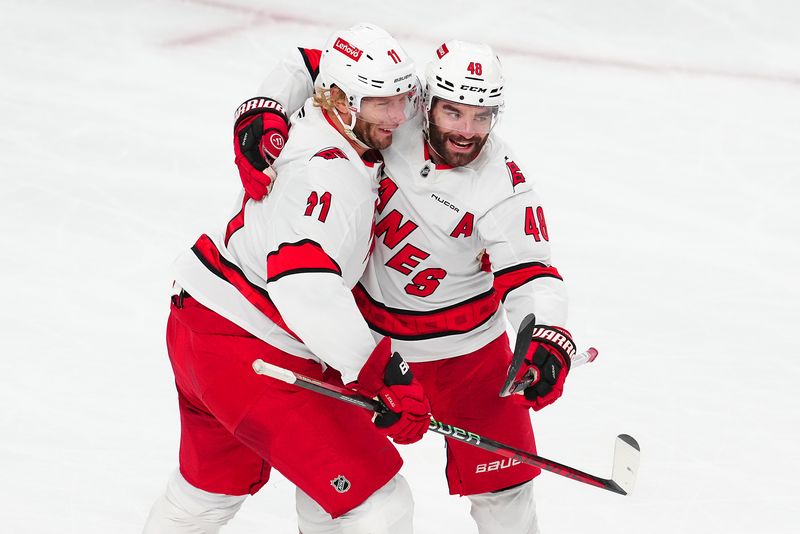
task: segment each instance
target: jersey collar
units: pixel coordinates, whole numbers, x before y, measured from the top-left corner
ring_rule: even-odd
[[[424,156],[425,161],[429,161],[433,163],[430,156],[430,152],[429,143],[425,140],[423,144]],[[434,168],[437,170],[450,170],[455,167],[445,164],[434,164]]]

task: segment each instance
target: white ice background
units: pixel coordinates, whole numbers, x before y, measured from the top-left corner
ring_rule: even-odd
[[[0,326],[0,531],[11,533],[137,533],[176,462],[178,431],[176,395],[163,341],[171,260],[201,232],[223,223],[240,184],[232,162],[231,119],[234,108],[252,93],[279,56],[295,45],[319,45],[330,31],[365,19],[385,26],[423,64],[442,41],[452,37],[490,42],[501,55],[507,72],[509,105],[499,132],[512,143],[545,202],[556,264],[571,289],[571,330],[580,346],[597,345],[601,358],[571,374],[562,400],[533,416],[541,455],[609,477],[614,436],[623,432],[636,436],[643,449],[636,491],[625,498],[546,473],[535,483],[540,520],[544,533],[800,533],[800,366],[798,346],[800,283],[800,4],[790,0],[536,0],[356,2],[221,0],[103,1],[0,1]],[[446,495],[443,441],[433,434],[402,451],[416,500],[416,528],[421,533],[475,532],[466,500]],[[291,484],[275,473],[272,482],[248,502],[224,533],[296,532]]]

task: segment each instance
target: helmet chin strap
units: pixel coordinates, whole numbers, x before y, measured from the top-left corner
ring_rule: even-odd
[[[429,111],[426,111],[425,115],[423,119],[423,131],[424,139],[427,144],[430,154],[436,156],[439,161],[437,162],[432,162],[435,164],[447,164],[446,160],[434,147],[431,141],[430,130],[430,118]]]
[[[359,146],[365,149],[371,149],[371,147],[366,144],[360,139],[358,137],[353,130],[356,124],[356,120],[357,120],[355,111],[352,114],[352,119],[351,124],[347,124],[342,118],[335,106],[332,109],[337,119],[343,127],[344,131],[348,138],[354,142]]]

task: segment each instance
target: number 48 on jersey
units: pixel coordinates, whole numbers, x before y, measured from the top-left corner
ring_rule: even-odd
[[[538,205],[535,210],[531,207],[526,207],[525,216],[525,234],[533,236],[534,240],[538,242],[542,240],[549,241],[548,233],[542,207]]]

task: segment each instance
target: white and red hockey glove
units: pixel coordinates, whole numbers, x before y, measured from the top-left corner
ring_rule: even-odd
[[[569,332],[563,328],[541,325],[537,325],[533,330],[531,343],[524,361],[517,374],[515,381],[533,378],[530,384],[518,394],[512,396],[516,401],[529,406],[537,411],[552,403],[562,395],[565,379],[570,369],[571,359],[576,352],[574,343]]]
[[[235,114],[234,139],[235,160],[245,192],[253,199],[260,200],[268,194],[276,177],[272,164],[280,154],[288,136],[288,121],[282,106],[273,99],[262,97],[256,97],[248,100],[238,107]]]
[[[428,429],[430,420],[430,404],[420,384],[414,377],[407,364],[398,353],[392,353],[389,338],[384,338],[378,344],[362,368],[356,381],[346,384],[348,388],[360,394],[380,400],[388,410],[375,416],[374,423],[397,444],[409,444],[418,441]]]

